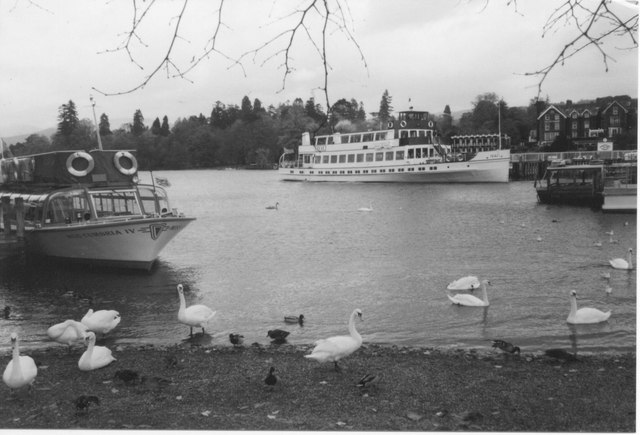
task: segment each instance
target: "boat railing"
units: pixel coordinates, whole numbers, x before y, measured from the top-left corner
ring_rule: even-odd
[[[571,160],[578,163],[581,161],[588,163],[592,160],[621,161],[628,161],[633,154],[630,150],[620,150],[616,151],[582,151],[560,152],[521,153],[511,153],[511,162],[535,162],[542,161],[565,160]]]

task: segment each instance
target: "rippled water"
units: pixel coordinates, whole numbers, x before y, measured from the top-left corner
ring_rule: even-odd
[[[356,306],[364,311],[364,321],[356,325],[367,343],[454,347],[488,347],[490,339],[501,338],[516,343],[525,351],[574,346],[583,351],[619,351],[636,349],[636,273],[609,269],[608,258],[625,256],[628,247],[636,247],[636,215],[596,213],[586,208],[538,205],[532,183],[441,185],[288,183],[279,181],[275,171],[165,171],[154,174],[169,178],[172,205],[198,218],[166,247],[152,273],[45,264],[15,253],[0,260],[0,298],[24,319],[0,321],[0,348],[8,348],[10,331],[18,331],[24,346],[50,345],[45,334],[47,327],[69,318],[80,319],[89,308],[119,310],[123,320],[110,337],[110,343],[176,343],[186,339],[189,329],[177,322],[178,298],[175,284],[184,283],[188,304],[203,303],[218,311],[209,329],[212,344],[226,344],[230,331],[244,334],[247,342],[268,343],[267,329],[280,328],[291,331],[289,343],[308,343],[328,335],[345,334],[348,316]],[[452,306],[445,293],[448,282],[471,273],[490,280],[488,309]],[[614,312],[607,323],[574,327],[567,325],[570,290],[578,290],[578,304]],[[283,315],[303,313],[307,320],[303,327],[283,323]],[[603,272],[611,272],[612,294],[606,294]],[[611,243],[605,232],[613,229],[618,243]],[[372,202],[373,212],[356,211]],[[92,301],[64,296],[68,291]],[[278,202],[279,211],[264,209]],[[600,239],[602,247],[592,245]]]

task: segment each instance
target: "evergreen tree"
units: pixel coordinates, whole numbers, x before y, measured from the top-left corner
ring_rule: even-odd
[[[391,117],[391,112],[393,111],[393,107],[391,106],[392,98],[389,94],[387,89],[385,90],[382,96],[379,110],[378,117],[381,122],[385,124]]]
[[[241,119],[249,123],[252,119],[252,114],[253,110],[250,99],[246,96],[244,96],[241,103]]]
[[[69,100],[68,104],[64,104],[60,106],[58,120],[59,120],[57,132],[62,136],[69,137],[77,127],[79,122],[75,104],[72,100]]]
[[[131,128],[131,133],[135,136],[139,136],[143,134],[146,129],[146,127],[144,124],[144,118],[140,110],[141,109],[137,109],[134,114],[132,127]]]
[[[151,133],[154,135],[160,135],[161,131],[161,126],[160,121],[158,117],[156,117],[152,124],[151,129]]]
[[[161,123],[160,135],[164,136],[165,137],[169,135],[170,133],[170,129],[168,119],[169,118],[165,115],[163,118],[162,125]]]
[[[102,136],[107,136],[112,134],[111,130],[110,129],[110,124],[109,119],[107,115],[103,113],[100,117],[99,126],[99,134]]]

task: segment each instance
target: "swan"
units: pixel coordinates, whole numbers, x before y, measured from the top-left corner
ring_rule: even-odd
[[[301,325],[302,325],[304,321],[304,315],[300,314],[299,316],[289,315],[285,316],[284,319],[285,323],[297,323]]]
[[[585,308],[577,309],[577,292],[573,289],[570,293],[571,299],[571,309],[566,323],[575,324],[592,324],[607,321],[611,314],[611,311],[605,312],[592,308],[587,307]]]
[[[94,311],[90,308],[81,321],[86,326],[89,331],[105,334],[109,332],[113,329],[121,322],[121,318],[117,310],[104,310]]]
[[[73,343],[84,340],[88,331],[87,325],[70,319],[52,326],[47,331],[47,336],[51,339],[62,344],[67,344],[70,348]]]
[[[89,331],[84,341],[88,343],[87,350],[83,353],[78,362],[79,369],[83,371],[90,371],[104,367],[116,360],[112,355],[111,350],[103,346],[96,346],[95,343],[96,337],[94,332]]]
[[[450,290],[473,290],[480,287],[480,283],[479,279],[475,276],[465,276],[448,284],[447,289]]]
[[[478,306],[482,307],[489,306],[489,302],[487,294],[486,286],[491,284],[488,280],[484,280],[481,282],[482,292],[482,299],[472,295],[468,294],[457,294],[453,296],[446,294],[453,304],[467,306]]]
[[[188,325],[190,328],[190,336],[193,337],[193,327],[198,327],[202,328],[202,333],[205,334],[204,326],[217,312],[204,305],[192,305],[187,308],[185,300],[183,287],[182,284],[178,284],[177,289],[180,301],[180,305],[178,315],[178,320],[182,323]]]
[[[373,211],[372,203],[370,200],[369,207],[362,207],[358,208],[358,211],[363,212],[369,212]]]
[[[334,366],[336,371],[340,371],[338,361],[356,351],[362,344],[362,336],[356,331],[355,322],[356,317],[362,319],[362,311],[359,309],[355,309],[350,316],[348,326],[350,336],[335,336],[319,340],[315,342],[315,346],[311,353],[304,357],[321,362],[334,361]]]
[[[626,260],[621,258],[616,258],[608,261],[613,268],[618,269],[622,269],[629,270],[633,269],[633,265],[632,260],[633,249],[629,248]]]
[[[18,337],[16,333],[11,333],[11,340],[13,351],[12,359],[8,364],[3,374],[3,380],[5,383],[11,390],[18,389],[27,385],[28,385],[30,390],[37,375],[37,367],[34,361],[30,356],[20,355]]]
[[[275,205],[271,205],[266,207],[266,209],[273,210],[278,210],[278,208],[279,202],[276,202]]]

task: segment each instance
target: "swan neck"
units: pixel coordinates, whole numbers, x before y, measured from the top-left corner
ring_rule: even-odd
[[[16,340],[13,347],[13,351],[12,362],[13,360],[12,369],[12,376],[16,378],[18,378],[22,377],[22,373],[20,361],[20,357],[18,341]]]
[[[629,252],[627,258],[628,265],[629,269],[632,269],[633,265],[632,264],[632,254],[633,253]]]
[[[483,301],[484,303],[488,303],[487,287],[485,283],[483,283],[482,286],[483,297]]]
[[[575,316],[577,311],[577,303],[576,298],[575,296],[571,296],[570,304],[571,308],[569,316]]]
[[[360,335],[357,331],[355,325],[355,319],[357,316],[357,312],[354,311],[351,316],[350,318],[349,325],[349,329],[350,335],[354,338],[360,343],[362,339]]]

